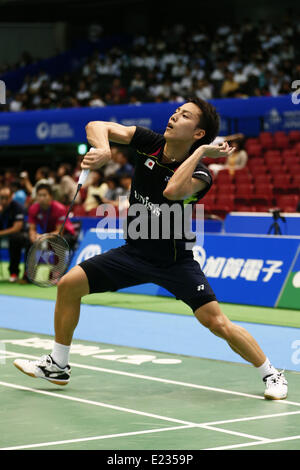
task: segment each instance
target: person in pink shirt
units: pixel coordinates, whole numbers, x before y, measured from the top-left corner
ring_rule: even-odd
[[[66,216],[67,210],[65,206],[59,202],[53,199],[52,190],[50,185],[46,183],[42,183],[37,187],[36,198],[36,202],[29,207],[28,212],[29,238],[29,243],[26,247],[26,252],[25,256],[27,256],[30,247],[43,233],[49,233],[58,234]],[[67,220],[64,229],[63,236],[67,242],[71,250],[73,250],[77,239],[77,236],[73,225],[70,220]],[[21,283],[28,283],[29,280],[25,272]]]
[[[53,199],[52,190],[50,185],[42,182],[37,189],[36,202],[30,206],[28,213],[29,235],[30,242],[33,243],[37,240],[40,235],[46,233],[51,233],[58,234],[66,216],[67,210],[65,206],[59,202]],[[72,248],[76,240],[75,230],[69,218],[66,222],[63,235],[72,250]]]

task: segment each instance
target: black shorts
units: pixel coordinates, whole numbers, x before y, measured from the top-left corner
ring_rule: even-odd
[[[187,256],[167,266],[159,267],[137,255],[130,245],[126,244],[123,246],[113,249],[82,262],[78,265],[85,271],[89,282],[90,294],[110,291],[114,291],[136,285],[147,283],[154,283],[166,289],[176,297],[176,299],[181,300],[191,307],[193,311],[205,304],[216,299],[215,295],[200,267],[199,263],[193,259],[191,250]]]

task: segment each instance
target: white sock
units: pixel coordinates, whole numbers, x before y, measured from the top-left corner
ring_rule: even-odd
[[[64,368],[69,362],[69,354],[71,346],[68,346],[64,345],[54,342],[53,351],[52,349],[51,356],[56,363],[57,363],[59,367]]]
[[[260,373],[263,380],[266,376],[268,376],[278,372],[276,368],[271,364],[268,358],[267,358],[265,362],[259,367],[257,367],[257,369]]]

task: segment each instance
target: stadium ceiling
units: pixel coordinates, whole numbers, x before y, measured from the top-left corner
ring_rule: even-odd
[[[72,6],[84,8],[88,7],[109,6],[124,5],[128,4],[128,5],[136,3],[136,4],[145,2],[142,0],[85,0],[84,2],[81,0],[0,0],[0,7],[5,6],[13,6],[14,8],[18,6],[25,6],[28,8],[30,7],[43,6],[44,9],[46,5],[53,6],[53,4],[62,4],[65,6],[72,7]]]
[[[128,8],[132,9],[146,3],[146,0],[59,0],[0,0],[0,22],[13,22],[28,21],[32,20],[44,22],[63,20],[67,20],[71,17],[73,19],[77,16],[78,20],[91,19],[100,10],[112,10],[117,7],[122,8]]]

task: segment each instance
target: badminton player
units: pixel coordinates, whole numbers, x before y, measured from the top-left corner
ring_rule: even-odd
[[[28,375],[43,378],[57,384],[66,385],[70,379],[69,355],[73,334],[79,320],[81,299],[85,295],[98,292],[114,291],[134,285],[152,282],[166,288],[177,298],[189,305],[198,321],[217,336],[223,338],[234,351],[255,367],[263,380],[265,389],[264,396],[270,399],[284,399],[287,395],[287,382],[283,374],[273,366],[253,337],[243,328],[231,322],[223,313],[214,293],[193,254],[192,249],[186,249],[186,240],[176,238],[171,230],[169,239],[159,239],[127,237],[126,243],[122,246],[84,261],[65,274],[59,282],[55,310],[55,339],[52,352],[36,361],[18,359],[14,361],[15,366]],[[93,148],[85,156],[82,163],[82,169],[96,169],[106,164],[111,159],[110,142],[130,145],[136,152],[136,163],[129,201],[131,206],[137,203],[144,205],[149,214],[159,215],[158,207],[165,203],[171,205],[176,203],[182,206],[191,200],[194,204],[205,195],[212,185],[211,173],[201,161],[204,156],[212,158],[230,156],[233,150],[226,142],[219,145],[209,145],[218,134],[219,124],[219,117],[212,105],[200,99],[192,99],[180,106],[171,116],[163,136],[138,126],[125,126],[109,122],[91,122],[86,126],[87,139]],[[136,218],[132,215],[130,221]]]

